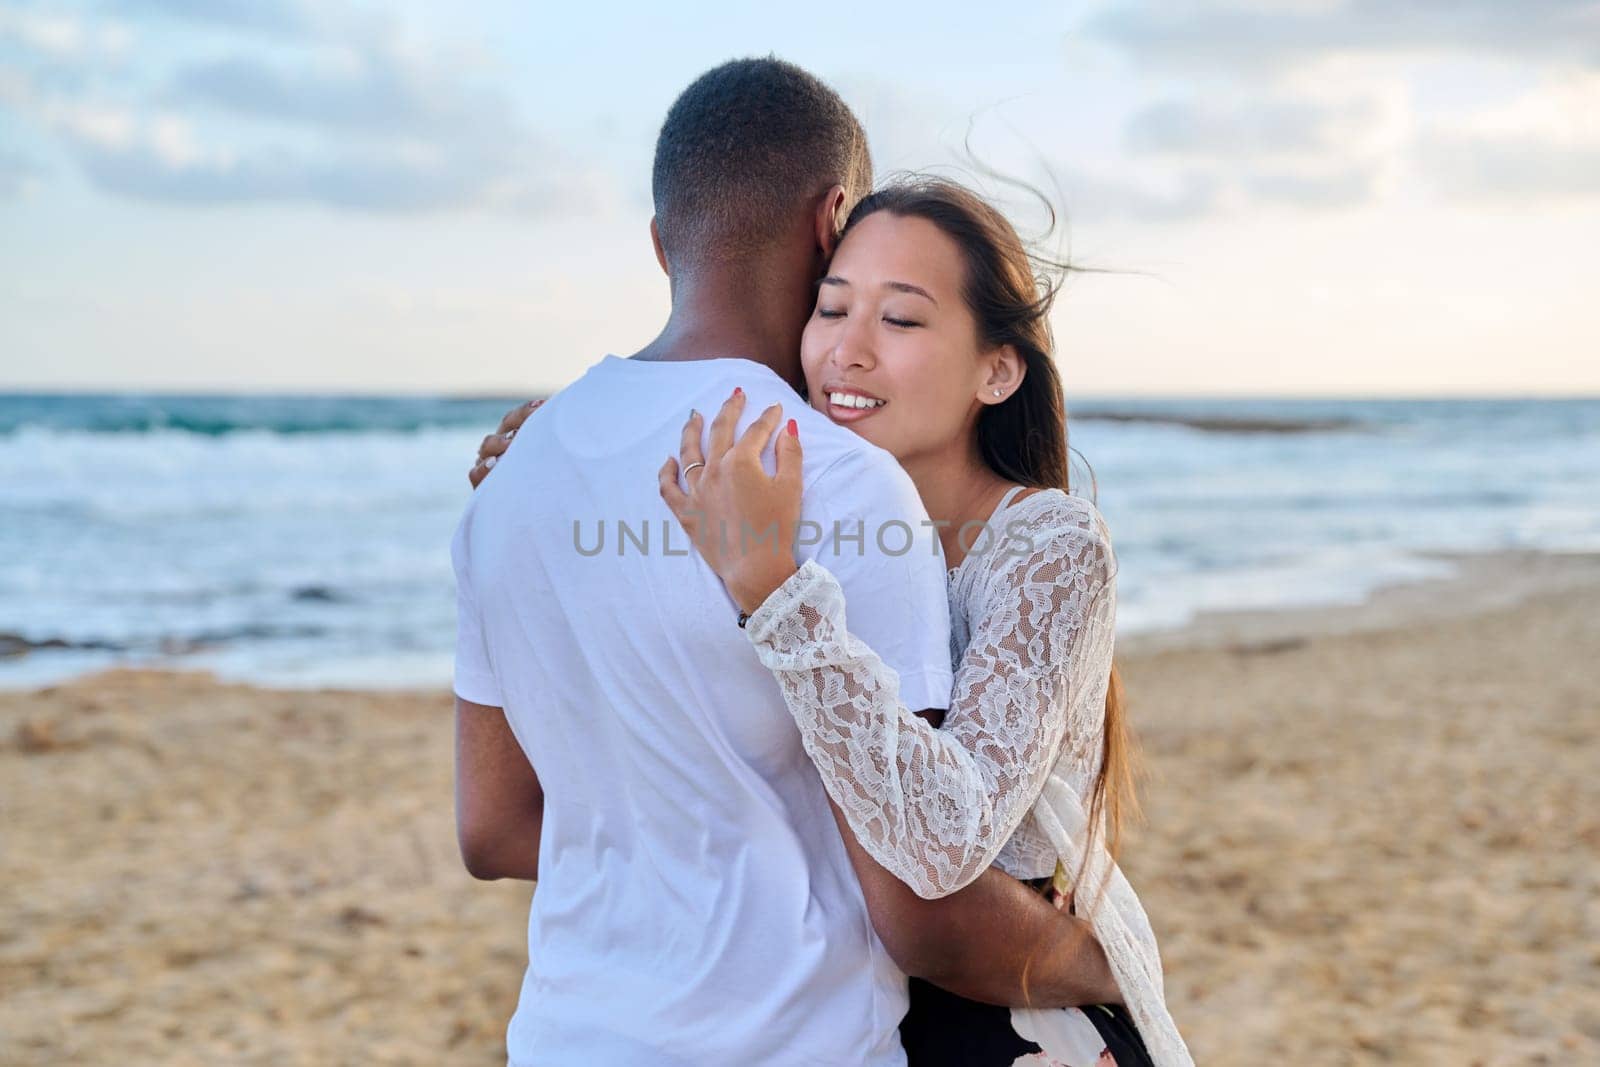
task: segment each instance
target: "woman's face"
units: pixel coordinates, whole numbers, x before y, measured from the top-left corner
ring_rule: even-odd
[[[923,452],[948,447],[952,440],[969,433],[989,369],[981,358],[975,320],[963,296],[964,265],[958,244],[931,222],[878,211],[859,222],[842,240],[820,285],[816,306],[803,334],[801,354],[810,405],[904,461]],[[856,397],[883,403],[859,408]]]

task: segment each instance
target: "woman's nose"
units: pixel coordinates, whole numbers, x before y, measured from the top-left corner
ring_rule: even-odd
[[[874,365],[875,359],[870,339],[865,329],[852,323],[847,323],[834,349],[834,360],[841,367],[858,367],[869,368]]]

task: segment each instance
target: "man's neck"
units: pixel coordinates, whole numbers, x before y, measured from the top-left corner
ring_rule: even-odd
[[[647,361],[689,361],[725,357],[745,358],[768,366],[798,392],[805,386],[799,355],[799,339],[811,306],[801,307],[793,294],[795,287],[753,282],[749,275],[732,269],[675,281],[671,316],[659,335],[631,358]]]

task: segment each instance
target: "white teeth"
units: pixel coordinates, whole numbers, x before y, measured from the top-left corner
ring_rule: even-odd
[[[877,400],[872,400],[850,394],[838,393],[829,393],[828,398],[834,405],[858,408],[874,408],[882,406],[887,401]]]

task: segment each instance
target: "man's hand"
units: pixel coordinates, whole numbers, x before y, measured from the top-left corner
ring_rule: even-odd
[[[512,439],[532,412],[544,403],[546,399],[537,399],[519,405],[504,416],[496,432],[485,437],[480,445],[475,465],[470,469],[468,477],[473,488],[477,488],[509,446]]]

